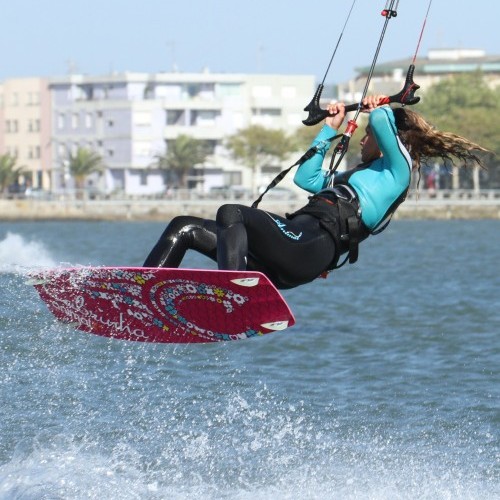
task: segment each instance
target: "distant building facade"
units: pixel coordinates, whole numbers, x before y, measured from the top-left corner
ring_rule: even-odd
[[[166,186],[163,173],[152,168],[155,155],[164,153],[170,142],[182,134],[204,141],[211,153],[204,165],[194,169],[188,180],[189,186],[203,192],[222,185],[250,185],[250,173],[244,166],[235,164],[229,157],[223,146],[224,139],[241,129],[254,124],[290,131],[301,126],[302,109],[314,92],[315,82],[314,76],[213,74],[207,72],[196,74],[172,73],[145,74],[141,73],[110,74],[101,77],[76,75],[52,79],[49,85],[52,98],[52,138],[53,154],[51,186],[53,190],[64,189],[71,181],[63,160],[80,146],[92,149],[101,155],[107,168],[104,174],[93,181],[107,193],[120,192],[132,195],[149,195],[163,192]]]
[[[435,49],[429,51],[427,57],[418,58],[415,62],[415,81],[421,88],[422,93],[431,86],[443,79],[456,75],[478,71],[482,72],[486,81],[493,87],[500,85],[500,55],[486,55],[485,51],[480,49]],[[370,84],[369,93],[375,92],[390,95],[396,94],[403,86],[408,69],[412,63],[411,58],[382,63],[377,63]],[[359,102],[364,88],[370,67],[356,68],[357,74],[355,78],[338,86],[338,99],[348,102]]]
[[[224,147],[224,140],[241,129],[256,124],[289,132],[301,126],[306,113],[302,110],[317,89],[313,75],[283,75],[213,74],[206,71],[201,73],[116,73],[100,76],[74,74],[50,79],[36,78],[9,79],[0,84],[0,154],[9,153],[17,157],[19,165],[24,166],[21,183],[55,192],[73,188],[74,182],[68,170],[67,154],[82,146],[101,154],[106,168],[102,174],[94,174],[87,183],[104,194],[118,193],[141,196],[155,195],[175,186],[175,179],[165,180],[165,174],[153,167],[155,155],[164,153],[170,142],[182,134],[204,141],[211,153],[203,165],[193,166],[187,185],[203,194],[222,186],[250,187],[254,180],[250,169],[233,161]],[[480,49],[439,49],[416,61],[415,80],[421,87],[422,93],[433,84],[452,75],[480,70],[491,87],[500,85],[500,56],[488,56]],[[402,87],[411,58],[377,64],[368,91],[391,95],[398,92]],[[355,78],[338,86],[338,100],[357,103],[366,84],[367,68],[357,68],[358,73]],[[256,184],[265,186],[284,165],[270,165],[262,172]],[[323,108],[330,99],[325,96]]]
[[[41,78],[20,78],[7,80],[0,85],[0,154],[7,153],[17,158],[17,165],[23,167],[23,175],[21,181],[24,187],[50,188],[50,171],[52,167],[52,161],[50,141],[51,137],[51,107],[48,80]]]

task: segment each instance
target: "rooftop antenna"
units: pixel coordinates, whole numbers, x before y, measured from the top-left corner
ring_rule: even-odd
[[[177,73],[179,70],[176,59],[176,45],[175,41],[172,40],[167,43],[167,47],[169,47],[171,53],[172,65],[172,72]]]
[[[77,66],[74,60],[70,58],[66,60],[67,73],[68,75],[72,75],[78,72]]]

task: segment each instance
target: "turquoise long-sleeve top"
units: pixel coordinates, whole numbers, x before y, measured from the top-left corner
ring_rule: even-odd
[[[372,132],[382,153],[381,157],[368,164],[360,165],[352,170],[336,174],[334,182],[348,184],[357,194],[361,209],[361,218],[364,224],[371,230],[376,229],[386,216],[389,210],[400,196],[407,191],[410,183],[412,162],[408,152],[401,142],[397,133],[394,116],[391,107],[383,106],[372,111],[369,116],[369,124]],[[295,184],[308,192],[315,193],[327,188],[329,180],[327,176],[328,171],[322,168],[324,159],[332,144],[331,139],[339,132],[325,124],[316,137],[311,145],[317,148],[316,153],[302,164],[297,171],[294,178]]]

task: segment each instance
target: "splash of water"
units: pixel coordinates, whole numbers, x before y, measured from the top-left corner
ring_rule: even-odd
[[[18,234],[8,232],[5,238],[0,241],[0,273],[18,272],[24,268],[43,267],[53,267],[57,264],[52,257],[49,250],[41,243],[35,240],[27,240]]]

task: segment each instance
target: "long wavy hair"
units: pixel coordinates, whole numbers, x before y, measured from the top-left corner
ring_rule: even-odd
[[[482,157],[477,153],[485,153],[492,154],[489,150],[459,135],[438,130],[431,125],[419,114],[407,108],[400,107],[393,110],[397,129],[401,140],[408,150],[414,163],[414,168],[420,170],[420,166],[427,161],[434,158],[439,158],[455,163],[456,158],[462,161],[461,166],[465,167],[476,164],[485,169]]]

